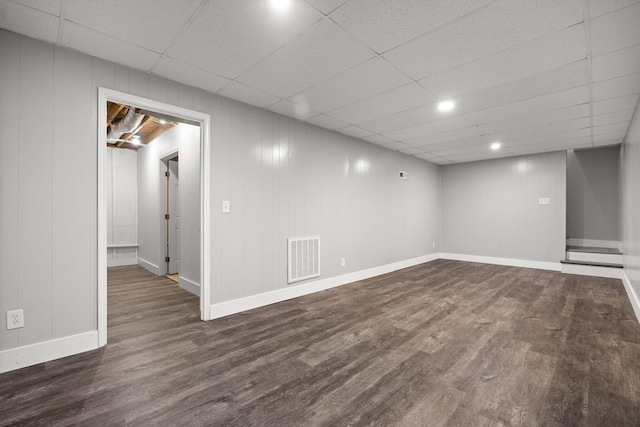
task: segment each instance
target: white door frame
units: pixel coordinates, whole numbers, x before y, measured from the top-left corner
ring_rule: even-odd
[[[200,123],[200,198],[201,202],[200,237],[200,263],[201,267],[200,278],[200,311],[202,320],[210,320],[210,285],[210,251],[211,247],[210,232],[210,115],[208,114],[168,104],[101,87],[98,87],[98,141],[97,237],[97,265],[98,281],[97,306],[98,345],[102,348],[107,342],[107,210],[105,183],[105,161],[107,153],[106,131],[107,109],[107,101],[121,103],[173,116],[179,117]]]

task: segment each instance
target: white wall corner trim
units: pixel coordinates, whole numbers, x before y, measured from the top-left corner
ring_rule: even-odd
[[[182,276],[179,276],[179,285],[180,287],[197,296],[200,296],[200,286],[199,284],[189,280]]]
[[[160,275],[160,267],[146,260],[139,257],[137,259],[137,264],[147,270],[155,274],[156,275]]]
[[[328,289],[344,285],[395,271],[439,259],[439,254],[435,253],[368,269],[329,278],[304,283],[273,291],[210,305],[210,314],[212,319],[219,318],[260,307],[306,295]]]
[[[537,269],[556,271],[561,271],[561,266],[560,262],[551,262],[528,260],[506,258],[471,255],[447,253],[441,253],[439,258],[443,259],[472,262],[518,267]]]
[[[623,283],[628,296],[637,319],[640,324],[640,299],[638,295],[633,288],[627,274],[623,270],[622,279]]]
[[[98,330],[79,334],[20,347],[0,352],[0,374],[11,371],[65,357],[88,351],[93,350],[98,348]]]

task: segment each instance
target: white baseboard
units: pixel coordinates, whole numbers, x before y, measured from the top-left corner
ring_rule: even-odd
[[[183,277],[184,276],[179,276],[179,286],[184,289],[197,296],[200,296],[200,285]]]
[[[137,257],[137,264],[156,275],[160,275],[160,267],[150,262],[139,257]]]
[[[566,242],[569,246],[597,247],[602,248],[611,248],[621,250],[622,248],[622,243],[619,241],[604,240],[586,239],[568,238]]]
[[[461,254],[441,253],[440,258],[442,259],[464,261],[509,266],[557,271],[561,271],[561,266],[560,262],[550,262],[527,260],[482,256]]]
[[[627,277],[626,271],[623,270],[622,279],[624,286],[630,301],[638,322],[640,322],[640,299],[638,295],[635,291],[628,276]]]
[[[256,308],[306,295],[372,277],[439,259],[439,253],[432,254],[369,269],[329,278],[291,286],[282,289],[215,304],[210,306],[210,318],[214,319]]]
[[[0,352],[0,374],[30,366],[69,356],[98,348],[98,331],[91,331],[84,333],[52,340],[7,350]]]
[[[107,262],[107,267],[128,266],[133,265],[137,265],[138,263],[138,259],[134,257],[132,258],[112,259],[108,259]]]

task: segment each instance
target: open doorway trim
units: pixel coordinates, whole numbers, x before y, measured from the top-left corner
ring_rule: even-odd
[[[211,250],[210,229],[210,115],[200,112],[152,100],[105,88],[98,87],[98,156],[97,241],[97,267],[98,279],[97,310],[98,344],[102,348],[107,342],[107,221],[105,181],[105,161],[107,153],[106,128],[107,110],[106,112],[107,101],[111,101],[131,105],[156,112],[191,120],[200,124],[200,192],[201,207],[200,232],[200,263],[201,267],[200,276],[200,311],[202,320],[210,320],[210,301],[211,285],[210,276],[211,272],[209,263]]]

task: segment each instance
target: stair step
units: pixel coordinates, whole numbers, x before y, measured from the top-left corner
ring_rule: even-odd
[[[568,260],[566,259],[559,261],[563,264],[577,265],[590,266],[598,267],[617,268],[623,268],[623,264],[611,263],[596,262],[588,261],[584,261]]]
[[[576,246],[571,246],[569,245],[565,247],[567,251],[576,252],[594,253],[622,255],[622,253],[619,249],[615,248],[598,247]]]
[[[608,253],[582,252],[583,251],[566,251],[566,259],[572,261],[579,261],[593,263],[620,264],[624,263],[622,254]]]

